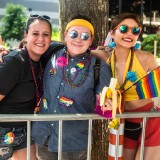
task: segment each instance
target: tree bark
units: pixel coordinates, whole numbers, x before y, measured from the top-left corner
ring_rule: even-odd
[[[92,46],[96,48],[99,45],[103,44],[104,41],[107,35],[109,27],[108,23],[109,11],[109,0],[59,0],[59,4],[60,22],[60,35],[62,42],[64,39],[64,32],[67,24],[74,15],[75,17],[78,13],[79,14],[85,15],[90,18],[95,30],[95,38]],[[92,156],[92,160],[105,160],[107,159],[108,143],[108,137],[107,128],[108,124],[106,120],[94,120],[93,123],[93,130],[92,135],[93,135]]]
[[[65,28],[70,19],[74,16],[78,14],[86,15],[86,16],[90,18],[93,25],[95,29],[95,39],[93,43],[93,46],[97,47],[95,46],[101,45],[107,35],[108,29],[108,25],[109,9],[109,0],[59,0],[59,4],[60,20],[60,28],[61,40],[63,40],[63,34],[65,30]]]

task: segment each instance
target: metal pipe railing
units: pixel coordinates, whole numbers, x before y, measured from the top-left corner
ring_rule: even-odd
[[[30,144],[31,140],[31,135],[30,137],[31,133],[31,121],[27,121],[27,160],[31,159],[30,158],[30,145],[31,143]]]
[[[48,121],[71,120],[86,120],[93,119],[91,120],[100,119],[105,119],[105,118],[97,114],[59,114],[55,115],[51,114],[36,115],[30,114],[0,114],[0,122],[9,122],[26,121]],[[116,117],[119,118],[143,118],[160,117],[160,112],[138,112],[138,114],[134,112],[125,113],[125,112],[122,114],[117,114]]]
[[[59,120],[59,133],[58,146],[58,160],[61,160],[62,158],[62,120]]]
[[[34,121],[59,121],[59,131],[58,150],[58,160],[61,160],[62,156],[62,122],[66,120],[89,120],[88,137],[88,145],[87,160],[91,160],[91,156],[92,138],[92,120],[102,119],[106,119],[105,118],[97,114],[63,114],[51,115],[53,114],[42,115],[22,114],[24,115],[16,114],[0,114],[0,122],[12,122],[23,121],[27,122],[27,160],[30,160],[30,144],[31,138],[30,140],[31,128],[31,122]],[[140,156],[140,160],[143,160],[144,146],[144,142],[145,132],[146,122],[147,118],[156,117],[160,117],[160,112],[139,112],[138,114],[134,112],[126,113],[125,112],[122,114],[117,114],[116,117],[119,118],[143,118],[142,136],[141,143]],[[118,139],[117,137],[116,145],[117,144],[119,144]],[[117,160],[117,156],[116,154],[116,158]]]
[[[92,119],[89,120],[88,134],[88,148],[87,152],[88,150],[87,155],[87,160],[91,160],[91,155],[92,141]]]
[[[142,133],[141,142],[140,155],[140,160],[143,160],[144,156],[143,157],[144,149],[144,143],[145,139],[144,141],[145,137],[145,133],[146,123],[146,118],[147,117],[143,118],[142,127]]]

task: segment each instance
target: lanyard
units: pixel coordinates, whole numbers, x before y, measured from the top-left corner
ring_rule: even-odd
[[[43,77],[42,79],[43,73],[43,72],[41,64],[40,63],[39,75],[40,81],[39,85],[38,85],[36,76],[35,71],[32,60],[31,59],[27,50],[27,48],[25,48],[28,58],[32,73],[33,79],[34,79],[34,83],[36,88],[36,106],[34,112],[35,113],[37,113],[38,112],[40,108],[39,105],[42,92],[42,81]]]

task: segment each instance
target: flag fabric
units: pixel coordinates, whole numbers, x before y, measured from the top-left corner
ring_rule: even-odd
[[[160,96],[160,66],[158,67],[154,70],[135,83],[137,93],[139,97],[139,99],[145,99],[149,98],[158,97]]]

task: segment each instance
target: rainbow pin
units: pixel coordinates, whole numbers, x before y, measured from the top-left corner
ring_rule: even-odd
[[[60,99],[60,101],[59,101],[61,105],[68,107],[71,107],[73,103],[73,100],[67,98],[62,96]]]
[[[15,136],[13,132],[8,132],[4,137],[4,142],[7,144],[12,144],[15,138]]]
[[[44,97],[43,102],[43,106],[45,110],[48,110],[48,104],[46,99]]]
[[[84,68],[84,63],[82,62],[80,62],[76,64],[77,67],[81,69]]]

